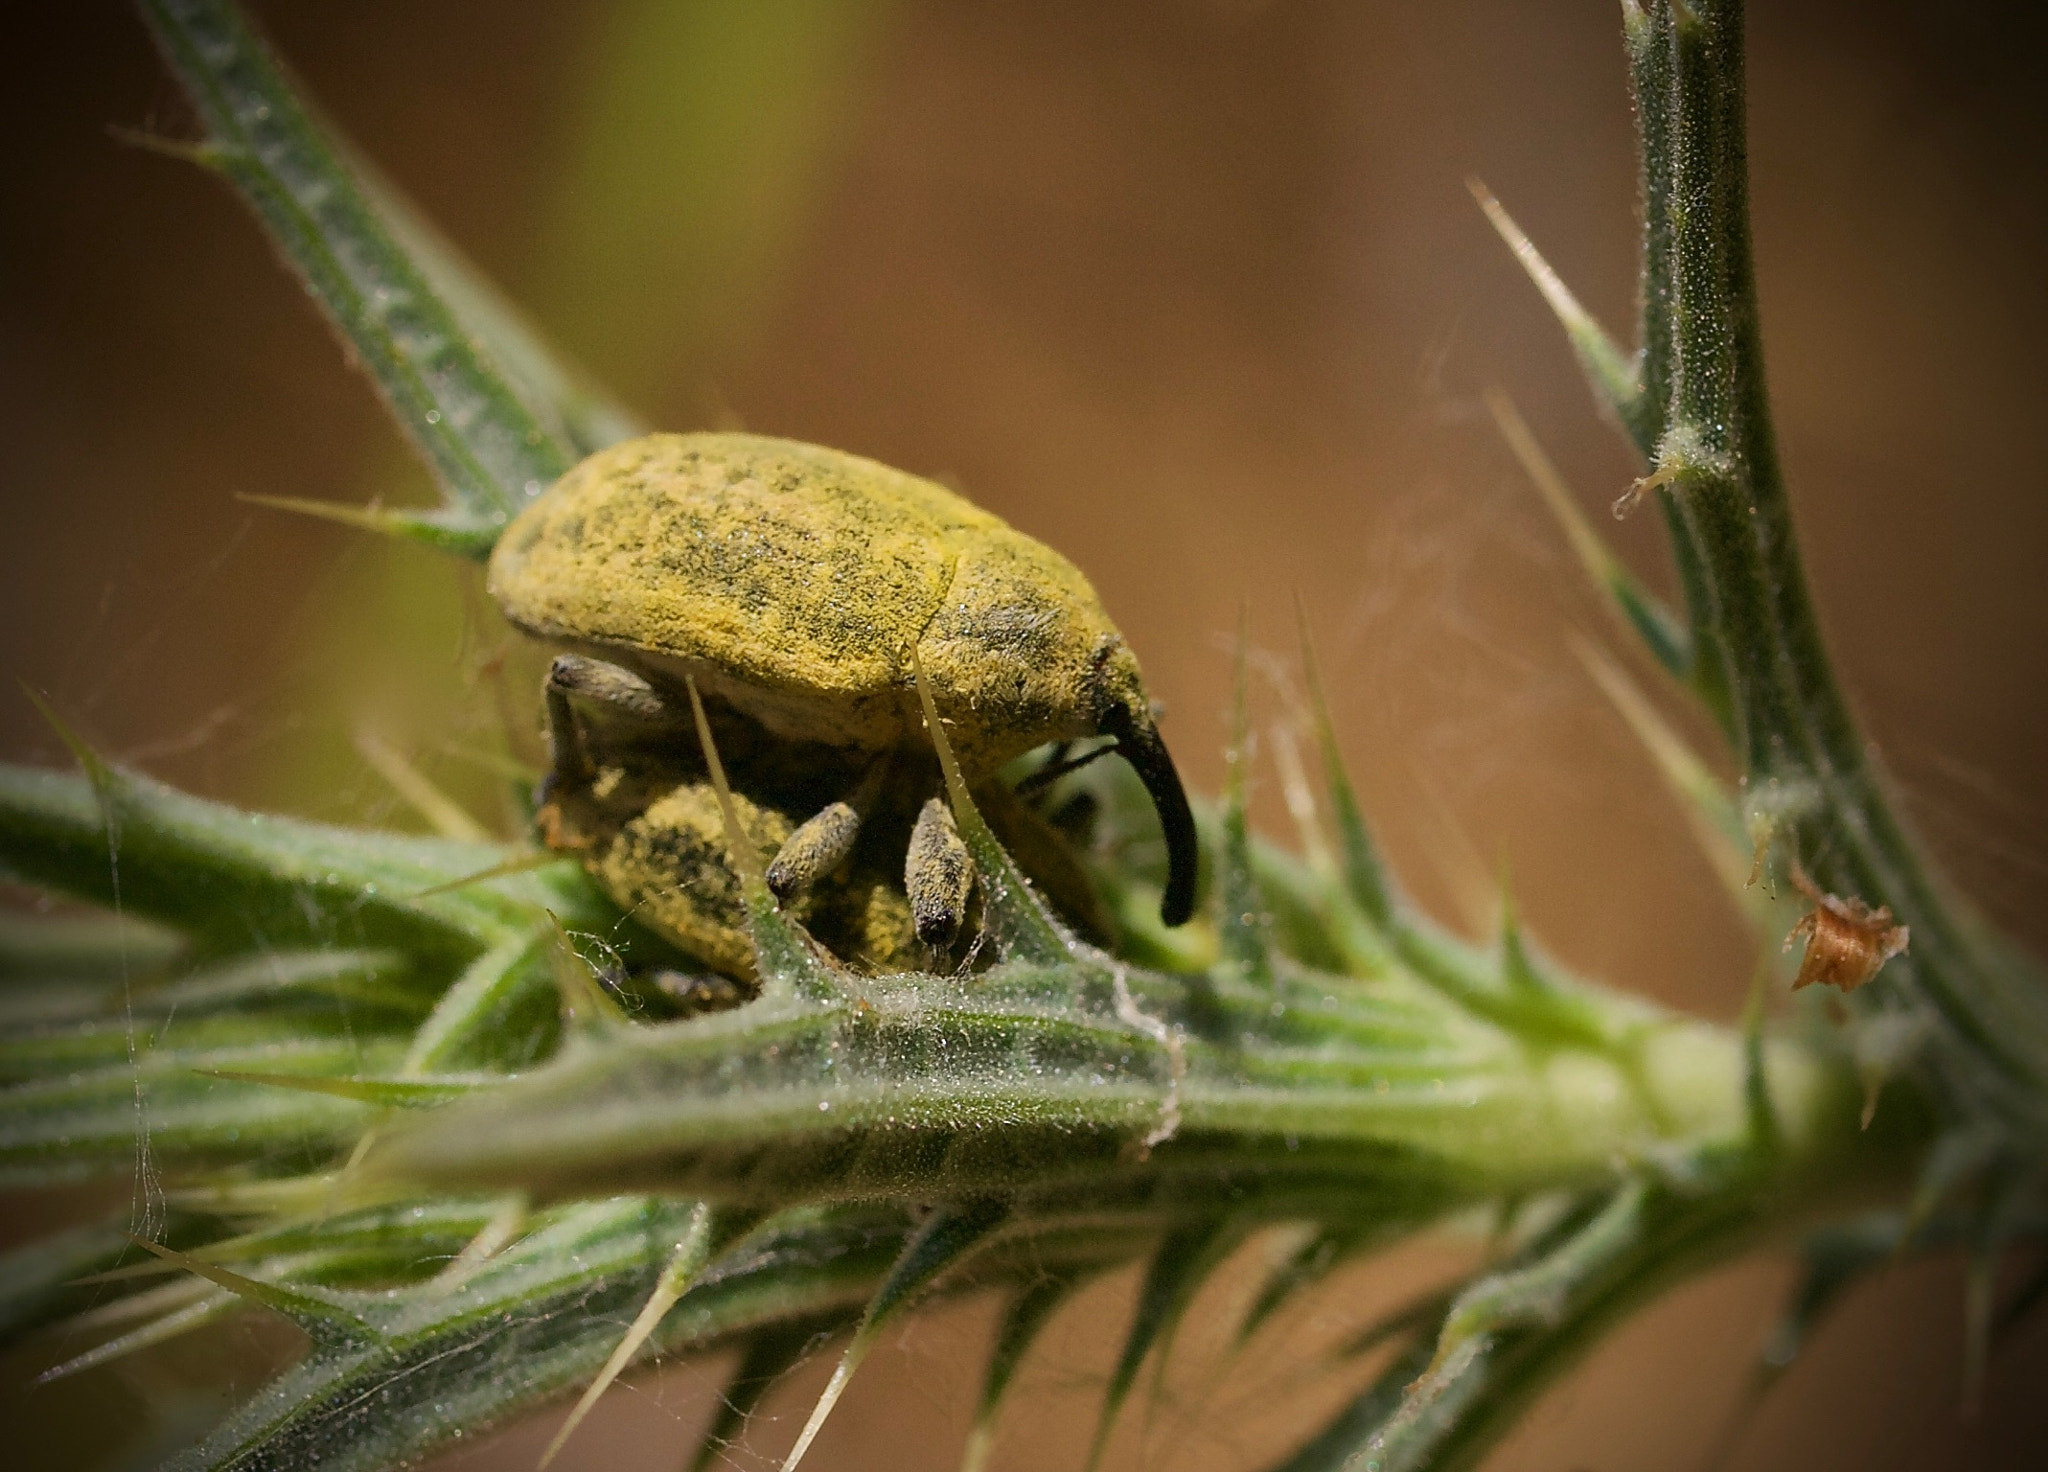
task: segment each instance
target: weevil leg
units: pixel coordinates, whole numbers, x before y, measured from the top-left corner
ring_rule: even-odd
[[[852,793],[845,799],[830,804],[794,830],[780,848],[766,870],[767,885],[778,898],[785,898],[830,874],[851,854],[863,824],[880,790],[888,762],[886,757],[872,764]]]
[[[927,799],[916,821],[906,855],[905,882],[915,930],[921,941],[939,950],[949,946],[959,930],[975,878],[967,848],[959,836],[952,811],[941,798]]]
[[[1090,765],[1100,758],[1116,752],[1119,745],[1113,740],[1076,755],[1072,753],[1072,742],[1062,742],[1053,747],[1043,765],[1019,781],[1013,790],[1020,798],[1033,799],[1061,778]]]
[[[562,653],[553,660],[543,687],[550,748],[550,765],[537,797],[544,806],[555,792],[593,781],[596,771],[580,706],[597,708],[627,719],[654,726],[679,725],[687,720],[687,712],[678,708],[643,678],[617,665],[579,655]]]
[[[733,1009],[749,999],[748,991],[732,978],[716,973],[693,973],[663,967],[648,974],[646,978],[654,988],[674,1003],[681,1015],[690,1016]]]

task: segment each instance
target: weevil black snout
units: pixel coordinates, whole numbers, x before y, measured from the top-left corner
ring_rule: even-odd
[[[1161,919],[1167,926],[1183,925],[1193,914],[1197,882],[1199,847],[1194,818],[1176,767],[1149,710],[1120,701],[1111,703],[1105,711],[1101,731],[1116,738],[1119,753],[1129,762],[1151,797],[1162,826],[1168,857],[1168,876],[1161,903]]]

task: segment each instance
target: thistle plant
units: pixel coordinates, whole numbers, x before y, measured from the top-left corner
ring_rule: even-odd
[[[569,863],[529,842],[393,835],[249,813],[175,792],[74,742],[78,772],[0,768],[0,873],[99,910],[5,921],[0,1174],[17,1189],[132,1179],[131,1210],[51,1236],[0,1261],[0,1331],[67,1378],[229,1316],[279,1315],[304,1333],[304,1352],[171,1460],[187,1468],[393,1467],[545,1403],[563,1407],[563,1440],[615,1376],[656,1359],[737,1347],[737,1370],[692,1465],[711,1466],[780,1372],[829,1345],[838,1369],[787,1458],[795,1466],[879,1333],[939,1297],[997,1293],[1005,1302],[963,1466],[986,1462],[1016,1370],[1062,1304],[1102,1273],[1141,1264],[1136,1307],[1102,1399],[1095,1457],[1203,1283],[1255,1236],[1283,1244],[1236,1332],[1240,1345],[1350,1262],[1447,1223],[1485,1223],[1484,1263],[1351,1337],[1328,1370],[1357,1388],[1338,1415],[1278,1454],[1286,1472],[1470,1467],[1600,1334],[1664,1288],[1759,1243],[1797,1243],[1805,1265],[1770,1353],[1776,1371],[1845,1288],[1903,1252],[1961,1245],[1970,1256],[1965,1362],[1974,1383],[1995,1335],[2041,1296],[2043,1277],[1995,1302],[2000,1257],[2044,1232],[2048,986],[1935,872],[1897,810],[1833,677],[1810,605],[1772,435],[1749,247],[1740,0],[1622,5],[1641,151],[1642,270],[1637,348],[1626,351],[1593,322],[1482,186],[1479,201],[1558,314],[1596,398],[1644,462],[1622,509],[1654,504],[1666,523],[1684,602],[1665,607],[1604,547],[1505,398],[1494,414],[1620,622],[1722,730],[1742,776],[1728,791],[1613,663],[1593,671],[1648,745],[1757,932],[1753,1004],[1735,1030],[1680,1016],[1568,974],[1506,913],[1491,944],[1466,943],[1416,909],[1380,860],[1354,796],[1303,631],[1301,725],[1320,757],[1320,791],[1282,765],[1305,843],[1292,855],[1251,834],[1243,660],[1228,783],[1202,821],[1207,908],[1183,931],[1158,924],[1164,865],[1145,794],[1105,763],[1045,777],[1044,796],[1097,813],[1087,861],[1120,937],[1106,946],[1070,931],[982,820],[935,717],[928,726],[982,890],[975,968],[863,976],[817,945],[774,901],[699,714],[760,985],[708,1009],[653,982],[690,966]],[[633,432],[632,419],[564,364],[319,124],[249,26],[225,0],[143,0],[142,13],[205,126],[198,142],[156,142],[221,176],[248,202],[438,478],[437,510],[300,508],[479,559],[518,510],[586,455]],[[1780,1022],[1764,1002],[1789,981],[1799,996]]]

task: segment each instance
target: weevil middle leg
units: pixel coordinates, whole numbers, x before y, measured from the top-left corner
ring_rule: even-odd
[[[886,755],[871,764],[855,788],[845,799],[833,802],[797,827],[782,845],[766,870],[766,883],[778,898],[785,898],[827,876],[849,857],[858,839],[862,825],[873,808],[890,761]]]
[[[950,946],[962,922],[975,878],[971,857],[957,830],[954,814],[943,799],[935,796],[926,801],[915,823],[906,856],[905,884],[917,936],[926,944],[939,950]]]

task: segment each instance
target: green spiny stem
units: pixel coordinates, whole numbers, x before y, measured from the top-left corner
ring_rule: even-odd
[[[1629,7],[1627,33],[1644,147],[1644,384],[1668,386],[1667,409],[1651,452],[1668,481],[1660,494],[1675,512],[1674,544],[1700,651],[1721,651],[1752,819],[1776,826],[1782,849],[1829,891],[1885,906],[1912,930],[1911,951],[1893,962],[1856,1004],[1865,1007],[1913,1007],[1923,998],[1941,1022],[1926,1060],[1957,1109],[2003,1119],[2015,1149],[2034,1154],[2048,1134],[2048,992],[2011,964],[1999,945],[1934,875],[1900,819],[1832,672],[1806,584],[1771,422],[1764,373],[1748,206],[1742,8],[1738,0],[1706,0],[1692,6]]]
[[[1017,1190],[1060,1191],[1229,1173],[1255,1178],[1274,1196],[1383,1190],[1388,1182],[1469,1181],[1477,1194],[1587,1179],[1661,1136],[1660,1118],[1689,1141],[1740,1134],[1744,1117],[1740,1041],[1676,1018],[1656,1022],[1631,1004],[1600,1032],[1637,1032],[1643,1094],[1623,1066],[1567,1040],[1532,1049],[1510,1028],[1479,1025],[1455,999],[1409,983],[1359,991],[1306,977],[1278,990],[1220,984],[1189,997],[1177,982],[1130,974],[1140,1006],[1174,1030],[1165,1041],[1126,1024],[1114,1009],[1071,994],[1060,971],[1001,968],[967,985],[938,977],[876,980],[861,1003],[747,1010],[670,1028],[639,1028],[411,1126],[394,1125],[370,1160],[375,1173],[465,1187],[512,1182],[558,1194],[649,1188],[756,1199]],[[1782,1100],[1802,1135],[1827,1135],[1854,1102],[1780,1043],[1775,1054]],[[1130,1160],[1125,1141],[1150,1129],[1170,1096],[1184,1128],[1144,1163]],[[1274,1157],[1270,1142],[1291,1135],[1298,1147]]]
[[[1670,398],[1670,304],[1672,287],[1670,101],[1672,93],[1669,10],[1655,2],[1647,13],[1636,0],[1624,0],[1624,35],[1628,52],[1639,149],[1639,186],[1644,216],[1638,295],[1639,378],[1642,388],[1636,413],[1625,423],[1631,438],[1646,459],[1653,458],[1661,440]]]
[[[1624,429],[1647,462],[1656,462],[1668,422],[1672,395],[1675,282],[1677,251],[1674,235],[1673,105],[1676,91],[1671,11],[1657,0],[1646,11],[1634,0],[1624,0],[1624,27],[1638,134],[1643,226],[1638,297],[1640,395],[1631,414],[1624,414]],[[1704,553],[1668,486],[1655,493],[1672,542],[1674,558],[1690,622],[1685,679],[1728,734],[1733,735],[1735,717],[1728,688],[1727,655],[1713,621]]]

